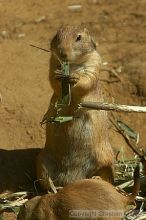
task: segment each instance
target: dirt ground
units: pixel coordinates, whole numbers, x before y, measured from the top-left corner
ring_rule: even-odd
[[[108,95],[106,101],[112,101],[123,104],[146,105],[146,48],[146,0],[123,0],[119,1],[115,0],[36,0],[6,0],[0,2],[0,135],[0,192],[7,190],[26,190],[33,186],[33,181],[35,178],[35,156],[44,145],[45,141],[45,130],[41,128],[39,124],[48,106],[52,91],[49,85],[48,77],[49,63],[49,54],[31,47],[30,44],[34,44],[45,48],[49,48],[50,41],[59,26],[65,24],[79,24],[84,23],[89,29],[98,44],[97,48],[104,62],[122,70],[120,77],[124,80],[110,83],[107,80],[116,78],[103,71],[100,76],[104,89]],[[136,113],[123,113],[115,115],[125,122],[132,128],[140,134],[140,143],[146,148],[145,141],[146,143],[146,114]],[[120,149],[124,154],[125,158],[131,156],[131,152],[121,136],[111,128],[109,129],[112,146],[116,149]],[[72,11],[67,7],[73,4],[78,4],[83,7],[78,11]]]

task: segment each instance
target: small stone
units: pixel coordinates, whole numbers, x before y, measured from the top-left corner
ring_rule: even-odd
[[[20,33],[16,36],[18,36],[18,38],[23,38],[27,35],[24,33]]]
[[[34,21],[37,23],[41,23],[40,22],[46,21],[46,16],[42,16],[38,18]]]
[[[0,32],[2,33],[0,33],[3,38],[8,38],[8,34],[9,36],[8,31],[4,30],[2,31]]]
[[[77,12],[81,11],[82,7],[82,5],[70,5],[69,4],[68,9],[73,12]]]

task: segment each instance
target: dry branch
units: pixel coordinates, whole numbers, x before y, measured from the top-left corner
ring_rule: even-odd
[[[134,141],[130,139],[126,133],[119,128],[117,124],[115,119],[111,119],[110,117],[110,120],[112,123],[116,128],[119,132],[124,138],[128,145],[129,147],[130,145],[130,147],[133,151],[135,153],[142,159],[144,160],[144,153],[143,148],[138,146],[138,144],[134,142]]]
[[[85,108],[97,110],[115,111],[120,112],[131,112],[146,113],[146,107],[142,106],[128,105],[122,105],[114,103],[109,103],[93,102],[84,102],[79,104],[79,108]]]

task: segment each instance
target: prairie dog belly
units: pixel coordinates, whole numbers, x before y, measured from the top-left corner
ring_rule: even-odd
[[[77,118],[73,119],[73,121],[62,124],[55,124],[49,125],[51,134],[49,135],[53,136],[46,142],[46,157],[50,157],[53,158],[56,168],[55,172],[55,176],[53,180],[55,184],[67,185],[67,183],[75,181],[76,179],[80,179],[94,176],[94,172],[97,168],[96,152],[94,151],[93,142],[94,138],[92,136],[92,131],[93,127],[92,120],[89,119],[87,115],[83,114],[81,118]],[[45,164],[48,170],[48,159]],[[88,124],[87,122],[88,119]]]

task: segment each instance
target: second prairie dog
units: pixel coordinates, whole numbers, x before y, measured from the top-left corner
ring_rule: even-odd
[[[99,75],[101,63],[101,59],[95,47],[96,47],[87,29],[80,26],[65,26],[58,30],[51,43],[51,49],[50,70],[49,77],[51,85],[54,91],[47,115],[48,117],[57,116],[55,106],[60,97],[61,91],[61,81],[56,74],[56,70],[61,70],[61,66],[58,58],[62,61],[68,60],[70,67],[70,75],[69,80],[71,87],[71,102],[69,106],[64,106],[59,112],[60,115],[65,116],[73,116],[73,120],[71,121],[60,124],[56,123],[47,123],[46,130],[46,141],[45,148],[42,150],[37,159],[37,177],[44,190],[48,190],[50,186],[49,177],[51,178],[56,186],[63,186],[76,180],[87,178],[91,178],[93,176],[100,175],[105,181],[113,182],[113,168],[114,158],[113,151],[110,144],[108,136],[108,122],[107,113],[104,111],[82,109],[78,109],[78,105],[80,102],[89,101],[102,102],[103,98],[100,86]]]
[[[118,220],[123,219],[123,215],[126,209],[127,205],[128,205],[134,202],[135,198],[139,191],[140,186],[139,175],[139,169],[140,168],[136,167],[134,177],[134,185],[132,194],[130,196],[126,196],[121,194],[109,183],[105,181],[100,178],[94,179],[88,179],[80,180],[66,186],[62,189],[56,194],[52,195],[47,194],[47,195],[35,197],[29,201],[20,209],[20,213],[18,215],[18,220],[79,220],[84,219],[93,220],[91,219],[100,220]],[[89,215],[85,219],[85,215]]]

